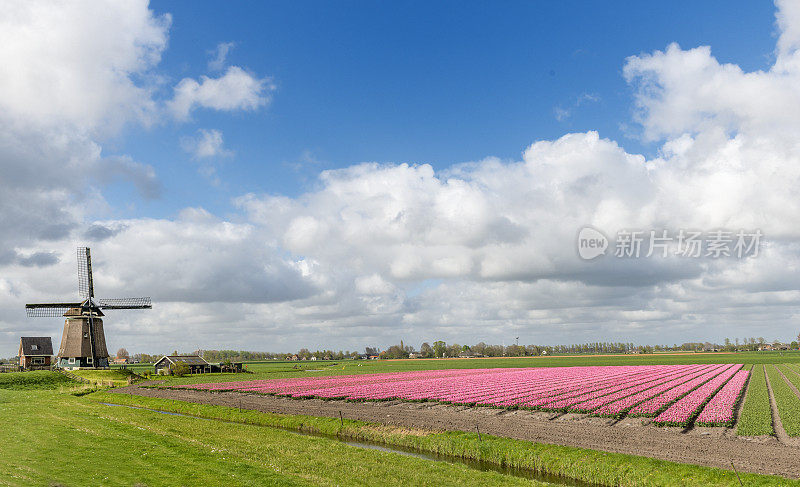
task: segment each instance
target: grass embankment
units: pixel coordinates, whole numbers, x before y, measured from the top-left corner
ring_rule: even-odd
[[[463,466],[353,447],[331,439],[307,437],[286,431],[243,424],[212,422],[203,419],[171,416],[149,411],[103,405],[89,400],[51,391],[18,391],[0,390],[0,443],[4,446],[0,459],[0,485],[18,486],[87,485],[120,486],[144,485],[153,487],[179,485],[273,486],[396,485],[535,486],[544,484],[495,472],[481,472]],[[116,403],[120,395],[113,395]]]
[[[787,434],[794,437],[800,436],[800,398],[792,389],[783,377],[780,372],[791,380],[791,372],[784,367],[776,366],[767,366],[767,372],[774,397],[782,424]]]
[[[132,374],[132,372],[124,369],[112,369],[110,370],[79,370],[71,372],[73,374],[81,378],[100,385],[109,386],[119,386],[128,384],[128,379]]]
[[[771,409],[765,374],[763,365],[755,365],[752,369],[747,392],[740,419],[737,428],[737,435],[744,436],[774,435],[774,432],[771,415]]]
[[[576,479],[599,485],[618,486],[667,486],[690,485],[725,486],[740,485],[734,472],[719,469],[674,463],[650,458],[560,446],[542,444],[464,432],[439,432],[416,431],[401,428],[358,421],[304,416],[272,414],[249,410],[145,397],[106,393],[99,393],[89,396],[93,400],[142,407],[251,425],[276,427],[380,443],[428,452],[477,460]],[[739,473],[745,485],[800,485],[799,481],[776,477]],[[340,469],[351,469],[353,461],[341,459]],[[427,478],[425,484],[437,484],[439,479]],[[225,429],[230,422],[206,430]],[[386,457],[387,464],[394,462],[394,457]],[[359,483],[351,479],[348,483]]]
[[[360,374],[445,369],[503,368],[514,367],[554,367],[577,366],[698,364],[746,363],[753,364],[782,363],[800,363],[800,351],[786,352],[697,353],[597,355],[571,355],[555,356],[460,359],[369,360],[358,360],[299,362],[287,362],[281,361],[244,364],[252,374],[206,374],[167,379],[170,385],[212,382],[320,376],[326,375]]]
[[[76,382],[65,375],[57,372],[47,371],[30,371],[24,372],[0,373],[0,389],[25,390],[55,389],[64,386],[76,385]]]

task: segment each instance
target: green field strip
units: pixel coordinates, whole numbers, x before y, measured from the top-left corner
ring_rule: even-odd
[[[800,436],[800,398],[792,389],[775,366],[766,366],[767,374],[783,427],[788,435],[794,437]]]
[[[783,373],[786,378],[794,387],[794,388],[798,390],[794,392],[800,391],[800,374],[796,373],[791,369],[784,364],[780,365],[777,365],[777,368]]]
[[[748,388],[741,414],[737,427],[737,435],[746,436],[774,435],[774,430],[772,422],[770,402],[763,365],[754,366],[750,376]]]

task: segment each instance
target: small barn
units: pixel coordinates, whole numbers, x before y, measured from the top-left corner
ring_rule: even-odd
[[[50,369],[52,362],[53,350],[51,337],[21,337],[19,352],[19,361],[20,367],[26,370],[35,370]]]
[[[170,373],[178,362],[182,362],[188,365],[192,374],[207,373],[218,370],[212,370],[215,368],[201,357],[196,355],[174,355],[170,356],[165,356],[158,360],[154,365],[156,373]],[[163,370],[166,372],[161,372]]]

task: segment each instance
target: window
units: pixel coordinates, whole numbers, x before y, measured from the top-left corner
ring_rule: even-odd
[[[85,333],[84,334],[84,338],[87,339],[89,338],[89,333],[87,332]]]
[[[31,350],[34,351],[38,351],[38,345],[34,344],[32,345],[31,346]]]
[[[43,365],[44,363],[45,362],[43,357],[33,357],[32,362],[33,365]]]
[[[68,359],[68,363],[70,364],[74,364],[75,363],[75,359],[76,358],[72,357]]]
[[[93,358],[91,357],[87,357],[87,359],[86,359],[89,364],[93,363]]]

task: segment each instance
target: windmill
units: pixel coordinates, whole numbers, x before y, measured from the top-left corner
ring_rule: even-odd
[[[134,309],[152,309],[150,297],[133,298],[97,299],[94,295],[93,279],[90,248],[81,247],[77,249],[78,267],[78,285],[81,301],[68,303],[48,303],[26,304],[27,317],[53,317],[64,316],[66,319],[60,347],[57,357],[57,366],[69,369],[90,368],[107,368],[109,355],[106,345],[103,327],[103,310]]]

